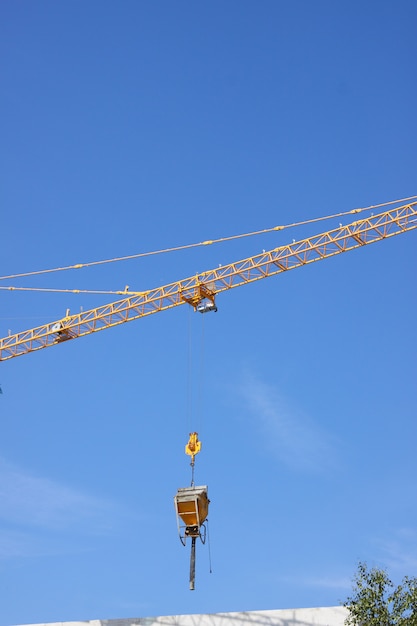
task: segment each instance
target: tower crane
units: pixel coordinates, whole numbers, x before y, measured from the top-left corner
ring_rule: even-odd
[[[219,293],[303,266],[410,231],[417,228],[417,202],[413,202],[352,222],[347,225],[267,251],[157,288],[141,292],[130,292],[129,296],[115,302],[73,315],[68,314],[62,319],[0,339],[0,362],[58,344],[68,340],[84,336],[187,303],[202,313],[217,309],[215,299]]]
[[[390,209],[375,215],[354,221],[347,225],[267,251],[157,288],[141,292],[130,292],[127,297],[112,303],[74,315],[67,314],[62,319],[0,339],[0,362],[109,328],[184,304],[189,304],[197,311],[203,313],[217,311],[216,297],[219,293],[306,265],[410,231],[417,228],[417,201]],[[187,538],[191,540],[190,572],[190,591],[195,589],[195,574],[196,542],[198,538],[205,543],[209,503],[207,485],[194,485],[194,466],[195,456],[202,448],[197,434],[193,432],[184,450],[191,458],[192,478],[190,487],[179,488],[174,498],[179,538],[185,547]],[[359,213],[361,208],[350,212]],[[272,230],[281,230],[281,226]]]

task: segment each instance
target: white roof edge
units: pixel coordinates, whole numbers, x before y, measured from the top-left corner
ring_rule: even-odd
[[[345,621],[348,614],[346,608],[339,606],[325,607],[235,612],[204,614],[193,614],[152,617],[112,619],[106,620],[89,620],[20,625],[21,626],[251,626],[309,626],[344,626]]]

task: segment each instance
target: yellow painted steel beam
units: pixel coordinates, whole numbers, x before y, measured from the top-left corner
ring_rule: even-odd
[[[130,321],[187,303],[195,307],[203,296],[213,300],[215,295],[224,291],[340,254],[344,252],[395,236],[417,228],[417,202],[413,202],[349,224],[330,231],[241,260],[158,288],[135,294],[121,300],[41,326],[0,339],[0,362],[72,339],[110,328],[126,322]]]

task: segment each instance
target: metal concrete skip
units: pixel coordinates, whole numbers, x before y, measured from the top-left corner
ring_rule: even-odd
[[[185,528],[185,536],[199,536],[199,529],[207,518],[209,501],[207,493],[207,486],[195,486],[187,488],[179,488],[175,498],[175,502],[177,514],[184,524]]]
[[[180,541],[185,547],[187,538],[191,537],[190,576],[190,590],[195,590],[195,562],[196,540],[199,537],[204,545],[206,538],[206,527],[204,523],[206,521],[208,514],[209,503],[207,486],[194,486],[194,471],[195,455],[201,450],[201,443],[198,439],[198,433],[191,433],[189,441],[186,446],[185,450],[187,454],[191,456],[192,478],[191,487],[179,488],[174,498],[178,530]]]

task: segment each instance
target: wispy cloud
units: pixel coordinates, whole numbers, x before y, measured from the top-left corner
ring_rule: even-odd
[[[384,565],[390,573],[403,575],[414,575],[417,570],[417,531],[412,528],[407,528],[403,527],[392,532],[392,536],[382,538],[380,537],[375,539],[376,545],[380,552],[380,558]]]
[[[55,553],[67,549],[64,537],[84,536],[88,537],[107,534],[115,524],[120,516],[119,508],[113,503],[59,483],[48,478],[35,475],[0,458],[0,522],[1,526],[0,545],[0,558]]]
[[[109,513],[111,506],[108,502],[56,482],[48,478],[34,475],[0,459],[0,519],[4,521],[52,529],[65,528],[99,522],[99,528],[104,529],[106,525],[106,513]]]
[[[280,461],[292,469],[297,469],[303,471],[321,471],[336,466],[336,447],[330,436],[309,416],[304,413],[298,408],[290,404],[277,389],[259,380],[254,376],[246,373],[242,387],[242,393],[247,403],[247,407],[255,419],[257,419],[267,446]]]
[[[310,587],[324,589],[337,589],[341,590],[350,589],[352,585],[352,581],[349,577],[312,575],[310,576],[283,576],[278,578],[279,581],[285,583],[295,584],[299,587]]]
[[[28,529],[24,530],[19,530],[1,527],[0,538],[0,560],[16,558],[45,556],[66,553],[74,550],[67,541],[63,541],[59,537],[50,535],[51,533],[46,534]]]

